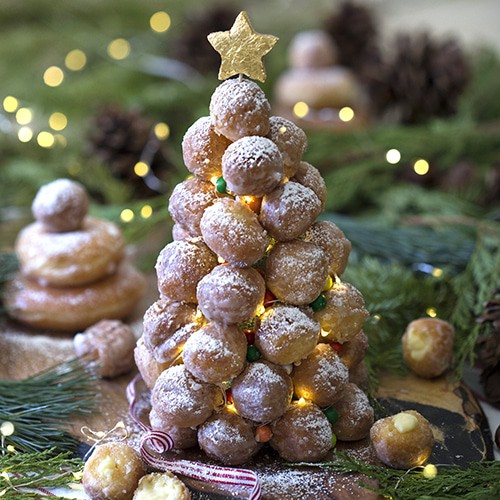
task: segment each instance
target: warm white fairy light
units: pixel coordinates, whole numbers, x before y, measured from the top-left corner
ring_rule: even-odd
[[[165,140],[169,137],[170,133],[170,128],[167,123],[161,122],[160,122],[155,125],[154,129],[154,133],[156,137],[160,140]]]
[[[18,131],[18,138],[20,142],[25,143],[29,142],[33,137],[33,130],[28,126],[22,126]]]
[[[60,67],[56,66],[51,66],[46,69],[43,76],[43,80],[46,85],[50,87],[56,87],[62,84],[64,77],[64,72]]]
[[[373,318],[376,322],[380,321],[381,317],[379,314],[375,314],[374,316],[373,314]]]
[[[170,28],[171,24],[171,19],[168,13],[164,11],[158,11],[153,14],[150,18],[150,27],[154,32],[161,33],[166,32]]]
[[[14,97],[12,96],[6,96],[3,100],[3,107],[6,112],[12,113],[16,111],[19,105],[19,101]]]
[[[78,71],[82,70],[85,66],[87,62],[87,56],[82,50],[78,49],[74,49],[69,52],[68,53],[65,58],[65,65],[69,70],[74,71]]]
[[[140,213],[140,214],[143,219],[147,219],[151,217],[153,213],[153,208],[149,205],[145,205],[141,208]]]
[[[63,148],[67,146],[67,140],[65,136],[61,134],[54,134],[55,143],[59,146]]]
[[[401,158],[401,154],[399,150],[398,150],[394,148],[389,150],[388,150],[386,154],[386,160],[389,164],[393,164],[394,165],[400,162]]]
[[[127,208],[127,209],[122,210],[120,214],[120,218],[123,222],[127,223],[132,221],[133,220],[135,216],[134,212],[130,209]]]
[[[9,421],[4,421],[0,426],[0,434],[5,437],[7,437],[13,435],[15,431],[15,427],[13,423]]]
[[[293,113],[299,118],[303,118],[307,116],[309,112],[309,108],[308,104],[302,101],[298,101],[293,107]]]
[[[117,38],[109,43],[107,47],[107,52],[109,56],[113,59],[118,60],[122,60],[128,57],[131,50],[130,43],[126,40],[122,38]]]
[[[431,307],[426,309],[426,313],[429,317],[433,318],[437,316],[437,312],[435,308],[434,308]]]
[[[33,114],[30,108],[22,107],[17,110],[15,117],[16,120],[19,125],[25,125],[29,124],[32,120],[33,118]]]
[[[432,273],[431,271],[432,276],[436,277],[437,278],[441,277],[443,274],[443,270],[440,268],[433,268]]]
[[[135,164],[134,168],[134,172],[137,176],[141,177],[145,177],[149,172],[150,168],[148,164],[142,161],[140,161]]]
[[[355,114],[353,109],[347,106],[342,108],[338,111],[339,119],[343,122],[348,122],[352,120],[354,118]]]
[[[49,132],[45,131],[41,131],[37,136],[37,142],[40,147],[45,148],[52,148],[55,142],[55,138],[53,134]]]
[[[282,134],[286,133],[287,130],[286,126],[281,126],[279,130],[279,133]]]
[[[322,337],[327,337],[330,333],[330,331],[328,330],[324,330],[326,329],[321,328],[320,332]]]
[[[6,448],[8,452],[13,453],[17,452],[16,451],[14,446],[10,444],[6,446]]]
[[[61,131],[65,129],[67,125],[68,121],[66,115],[60,112],[55,112],[50,115],[49,120],[49,125],[53,130],[57,131]]]
[[[419,175],[425,175],[429,172],[430,168],[429,162],[424,159],[418,159],[414,164],[413,168],[415,172]]]
[[[438,473],[438,471],[437,467],[433,464],[427,464],[423,469],[422,473],[424,477],[428,479],[432,479],[436,477]]]

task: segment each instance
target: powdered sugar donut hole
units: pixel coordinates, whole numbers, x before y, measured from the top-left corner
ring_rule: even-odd
[[[282,459],[292,462],[314,462],[322,460],[332,447],[333,436],[330,424],[322,411],[314,403],[301,401],[293,403],[282,417],[272,425],[273,436],[270,441],[271,446],[276,450]]]
[[[193,447],[197,445],[197,431],[196,427],[180,427],[172,425],[162,417],[162,414],[152,408],[149,414],[149,419],[152,429],[159,430],[168,434],[174,441],[173,449],[185,449]]]
[[[321,211],[323,211],[327,195],[327,191],[326,184],[318,169],[305,161],[301,161],[294,176],[291,180],[309,188],[314,192],[320,201],[321,207]]]
[[[225,149],[231,144],[230,140],[216,132],[211,122],[211,118],[207,116],[200,118],[189,127],[184,136],[182,143],[182,149],[184,162],[188,170],[195,175],[209,182],[212,178],[221,176],[221,162]]]
[[[261,445],[255,440],[254,431],[254,425],[237,414],[228,410],[225,410],[220,413],[214,415],[199,427],[198,432],[198,441],[201,449],[210,457],[227,465],[236,465],[245,463],[260,449]]]
[[[67,179],[58,179],[45,185],[40,188],[32,203],[32,213],[36,220],[44,224],[47,230],[54,232],[65,232],[78,230],[81,226],[82,222],[88,211],[89,201],[87,191],[80,183]]]
[[[305,150],[307,146],[307,137],[304,131],[291,121],[279,116],[272,116],[270,119],[270,130],[267,137],[275,143],[281,153],[283,159],[285,176],[289,178],[293,177],[296,173]]]
[[[316,346],[320,330],[318,322],[311,317],[298,307],[286,305],[276,305],[266,309],[255,332],[255,344],[264,358],[276,364],[285,365],[298,362],[308,356]]]
[[[284,414],[291,400],[293,392],[293,387],[291,379],[284,368],[266,361],[257,361],[249,364],[242,374],[233,381],[231,388],[234,405],[238,413],[243,417],[256,422],[263,423],[275,420]]]
[[[218,264],[217,258],[203,242],[199,241],[195,242],[189,241],[176,240],[166,245],[159,255],[155,267],[157,275],[158,289],[161,295],[168,298],[172,301],[182,301],[190,303],[196,303],[196,287],[199,281],[207,274]]]
[[[186,369],[196,378],[207,383],[218,384],[232,379],[241,373],[246,363],[247,342],[245,334],[237,326],[231,325],[225,326],[212,322],[205,325],[188,339],[184,347],[183,358]]]
[[[294,383],[295,393],[298,397],[312,401],[320,407],[329,407],[336,401],[347,384],[349,375],[347,367],[343,363],[334,349],[327,344],[320,343],[315,348],[312,353],[293,369],[292,378]]]
[[[248,195],[260,197],[274,189],[282,180],[284,170],[282,156],[277,146],[268,138],[257,136],[247,136],[236,141],[227,148],[222,159],[222,173],[230,192],[236,195]]]
[[[265,281],[259,272],[252,268],[241,269],[228,264],[224,264],[216,267],[197,284],[197,297],[200,309],[208,319],[225,324],[233,324],[240,323],[251,318],[256,315],[258,309],[262,304],[265,292]]]
[[[237,78],[227,80],[217,87],[212,96],[209,109],[212,123],[217,133],[221,134],[230,140],[235,141],[246,136],[256,135],[265,136],[269,131],[270,105],[264,93],[257,84],[250,80]]]
[[[285,242],[277,242],[269,253],[266,263],[266,285],[277,298],[284,302],[296,305],[307,305],[314,301],[324,288],[328,275],[329,268],[327,255],[317,245],[300,240],[294,240]]]
[[[296,182],[286,182],[285,184],[281,184],[275,189],[263,197],[261,209],[259,218],[262,225],[272,237],[279,241],[293,240],[306,231],[309,227],[321,213],[321,205],[320,201],[313,190]]]

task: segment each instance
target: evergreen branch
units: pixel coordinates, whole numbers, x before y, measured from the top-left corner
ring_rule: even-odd
[[[321,468],[341,474],[358,473],[368,478],[378,481],[378,487],[360,482],[360,486],[373,490],[387,498],[392,498],[400,500],[413,500],[417,498],[448,499],[464,498],[468,500],[487,500],[499,497],[500,493],[500,461],[493,461],[473,462],[464,467],[449,465],[438,466],[438,474],[433,478],[424,478],[421,467],[404,471],[366,463],[348,456],[344,453],[336,452],[337,459],[333,462],[315,463],[300,463],[293,465]]]
[[[39,451],[56,446],[61,449],[72,450],[77,444],[78,440],[62,429],[70,423],[69,419],[75,416],[88,414],[97,406],[96,374],[89,371],[89,366],[80,358],[75,358],[21,381],[7,380],[0,380],[0,422],[9,422],[13,424],[13,434],[2,436],[0,451],[4,451],[10,445],[19,451]]]
[[[66,487],[71,483],[79,483],[80,473],[83,468],[83,461],[72,456],[70,452],[58,453],[55,447],[38,452],[16,453],[8,453],[0,456],[0,494],[1,498],[29,499],[40,498],[40,492],[25,490],[25,488],[46,488]]]

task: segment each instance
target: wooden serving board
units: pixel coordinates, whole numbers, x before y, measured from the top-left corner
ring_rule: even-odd
[[[469,462],[493,459],[492,440],[484,414],[472,393],[465,385],[442,378],[430,381],[411,376],[400,377],[388,375],[382,378],[377,397],[381,406],[376,409],[378,418],[406,409],[416,409],[431,422],[436,442],[430,461],[437,464],[465,464]],[[248,467],[256,471],[262,485],[264,498],[277,500],[298,498],[311,499],[378,498],[374,493],[359,486],[359,476],[336,474],[323,469],[290,467],[282,462],[271,449],[265,447]],[[8,321],[0,324],[0,379],[22,379],[74,356],[72,336],[52,332],[32,330],[17,323]],[[129,415],[125,389],[135,373],[131,373],[113,380],[100,380],[97,390],[102,394],[98,411],[73,423],[69,430],[86,445],[94,444],[80,431],[84,425],[95,431],[106,431],[112,429],[118,421],[123,421],[129,431],[129,442],[137,446],[142,432]],[[204,499],[215,498],[244,497],[244,492],[225,490],[186,478],[186,482],[193,492],[193,498]],[[338,448],[358,458],[373,462],[377,461],[368,439],[353,443],[339,443]],[[141,335],[143,311],[154,301],[154,292],[150,292],[138,307],[130,322],[137,336]],[[211,463],[198,449],[171,454],[175,457]],[[148,393],[144,387],[142,395],[146,401]]]

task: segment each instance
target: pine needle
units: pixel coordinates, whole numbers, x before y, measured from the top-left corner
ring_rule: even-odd
[[[463,498],[469,500],[491,500],[500,496],[500,461],[493,461],[473,462],[464,467],[452,465],[437,465],[438,473],[434,478],[429,479],[424,477],[422,473],[422,467],[404,471],[362,462],[351,457],[344,453],[337,452],[337,458],[334,462],[314,463],[300,463],[295,465],[323,468],[340,474],[357,473],[378,481],[378,489],[360,481],[360,485],[368,489],[372,489],[387,498],[392,498],[402,500],[411,500],[428,498],[437,499],[452,499]]]
[[[7,499],[29,499],[40,498],[40,492],[34,491],[26,491],[25,488],[45,488],[66,487],[71,483],[78,483],[83,464],[83,460],[72,456],[70,452],[58,453],[56,449],[52,448],[40,452],[22,453],[8,453],[0,456],[0,497]]]
[[[18,451],[41,451],[54,446],[66,450],[73,450],[78,443],[77,439],[63,430],[65,426],[70,425],[72,417],[88,414],[96,407],[97,401],[96,375],[89,370],[89,365],[80,358],[75,358],[21,381],[7,380],[0,380],[0,422],[11,422],[15,429],[11,435],[3,436],[0,445],[0,451],[5,451],[10,444]]]

